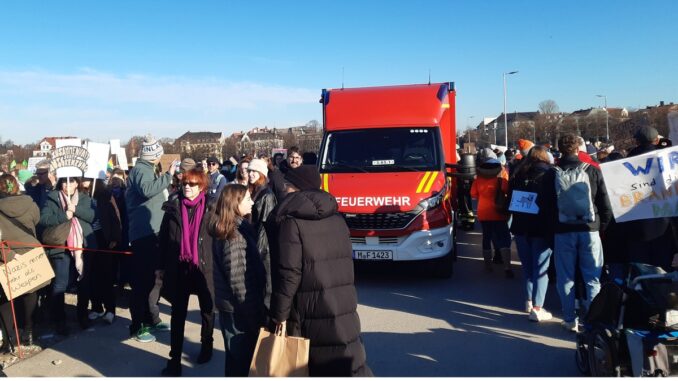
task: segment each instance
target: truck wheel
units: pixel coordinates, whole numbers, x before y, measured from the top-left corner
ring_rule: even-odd
[[[432,260],[430,264],[433,273],[436,278],[445,279],[450,278],[453,274],[453,266],[454,260],[453,251],[451,251],[443,257]]]

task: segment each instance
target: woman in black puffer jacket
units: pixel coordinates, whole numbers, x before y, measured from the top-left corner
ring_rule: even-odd
[[[348,228],[344,220],[337,212],[338,208],[335,198],[328,193],[320,190],[320,178],[317,168],[313,166],[303,166],[289,170],[284,179],[289,184],[288,193],[278,207],[275,216],[275,226],[268,226],[270,242],[277,242],[277,246],[272,246],[272,268],[273,290],[271,301],[270,318],[279,326],[286,322],[289,335],[310,338],[309,375],[326,377],[373,376],[366,362],[366,355],[360,334],[360,322],[357,310],[357,295],[354,283],[352,252]]]
[[[244,217],[252,212],[253,202],[246,187],[239,184],[228,184],[224,188],[217,202],[210,228],[214,241],[213,248],[215,299],[216,306],[219,311],[220,324],[224,338],[226,355],[225,366],[225,375],[232,377],[247,377],[260,327],[265,324],[265,309],[264,302],[267,276],[263,262],[257,249],[256,241],[253,229]]]

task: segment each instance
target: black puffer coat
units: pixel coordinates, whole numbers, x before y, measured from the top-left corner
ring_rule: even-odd
[[[161,226],[159,238],[160,245],[163,261],[163,267],[165,271],[163,285],[163,296],[171,301],[177,290],[177,287],[183,286],[178,282],[179,266],[178,268],[181,249],[182,234],[183,230],[181,217],[180,198],[176,197],[163,204],[164,215]],[[213,301],[214,298],[212,238],[208,231],[208,227],[212,211],[206,197],[206,204],[200,229],[198,248],[199,254],[199,268],[205,279]]]
[[[366,363],[366,355],[360,334],[360,321],[357,312],[357,295],[355,289],[351,246],[348,229],[344,220],[337,212],[337,203],[333,196],[320,190],[289,193],[277,208],[276,223],[277,246],[272,250],[273,282],[270,316],[274,322],[287,321],[288,333],[295,336],[302,336],[310,339],[309,371],[311,376],[372,376],[371,371]]]
[[[252,196],[254,203],[251,214],[252,224],[257,242],[257,247],[266,271],[267,278],[266,281],[266,293],[265,304],[268,308],[270,304],[271,284],[270,273],[271,275],[270,254],[270,250],[269,243],[265,228],[265,224],[277,203],[276,198],[273,192],[266,184],[257,188]]]

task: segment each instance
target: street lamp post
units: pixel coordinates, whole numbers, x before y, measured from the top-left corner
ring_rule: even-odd
[[[504,118],[505,140],[505,144],[507,150],[508,148],[508,133],[507,116],[506,111],[507,113],[507,93],[506,76],[518,73],[518,71],[512,71],[507,73],[503,73],[503,79],[504,101]]]
[[[607,108],[607,99],[606,95],[595,95],[600,98],[600,97],[604,98],[604,105],[606,113],[606,141],[609,145],[609,138],[610,140],[609,133],[609,112]]]
[[[473,116],[469,116],[468,119],[467,127],[468,137],[468,143],[472,142],[471,141],[471,127],[472,129],[470,122],[471,124],[471,119],[475,117]]]

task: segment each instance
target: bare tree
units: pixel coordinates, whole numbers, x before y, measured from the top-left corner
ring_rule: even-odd
[[[559,108],[557,104],[554,100],[549,99],[541,102],[540,102],[538,107],[539,109],[540,114],[552,114],[557,113],[559,112]]]

